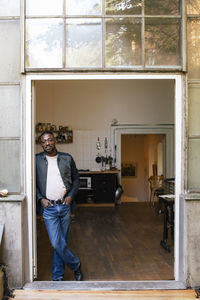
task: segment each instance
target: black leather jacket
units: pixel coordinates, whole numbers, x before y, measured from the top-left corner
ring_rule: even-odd
[[[57,158],[58,167],[60,171],[60,173],[67,191],[66,196],[71,196],[73,200],[78,191],[79,185],[79,175],[74,161],[71,155],[67,153],[59,152],[57,152],[58,157]],[[40,152],[42,153],[36,154],[36,193],[37,209],[37,213],[41,214],[42,210],[41,204],[39,199],[46,198],[46,188],[47,174],[48,162],[46,158],[46,156],[44,152]]]

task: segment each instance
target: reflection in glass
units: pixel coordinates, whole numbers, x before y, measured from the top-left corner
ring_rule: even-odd
[[[0,42],[1,40],[0,49],[0,81],[5,82],[15,81],[19,81],[20,79],[20,21],[18,20],[4,20],[0,21]]]
[[[101,25],[101,19],[75,19],[71,20],[68,20],[66,24],[66,67],[94,67],[101,66],[101,46],[102,42]]]
[[[180,13],[180,0],[145,0],[145,14],[150,15],[176,15]]]
[[[106,66],[133,66],[141,64],[141,19],[125,19],[121,18],[119,19],[107,19],[106,22]]]
[[[128,15],[141,14],[141,12],[142,0],[106,0],[106,14],[109,15],[114,15],[112,14],[119,15]]]
[[[66,0],[66,14],[69,15],[100,15],[102,10],[102,6],[101,5],[102,1],[100,0],[89,0],[85,1],[81,0]]]
[[[0,140],[0,164],[1,168],[0,177],[0,181],[1,189],[8,189],[9,192],[15,192],[19,193],[20,191],[21,166],[20,151],[20,142],[17,140]]]
[[[53,68],[57,67],[62,68],[62,40],[63,28],[62,21],[58,19],[27,19],[26,22],[26,61],[25,63],[26,67],[39,68]]]
[[[13,86],[9,85],[3,86],[1,84],[0,89],[0,109],[1,113],[0,124],[0,137],[19,137],[20,135],[20,101],[19,86]]]
[[[200,139],[191,139],[189,140],[188,151],[188,177],[187,175],[188,181],[188,189],[191,190],[200,190],[200,179],[199,181],[200,175],[200,150],[199,152],[200,146]]]
[[[181,60],[180,49],[181,51],[180,42],[180,23],[179,19],[162,19],[147,19],[145,26],[145,31],[146,65],[152,66],[157,65],[170,65],[172,66],[177,65],[181,65]]]
[[[190,19],[192,20],[188,20],[188,29],[187,27],[188,33],[187,39],[188,51],[188,77],[191,79],[200,79],[200,20],[198,19]]]
[[[187,13],[190,14],[200,14],[200,1],[198,0],[188,0],[186,1],[187,5]]]
[[[34,15],[62,15],[63,13],[63,0],[26,0],[26,14],[27,16]]]
[[[20,0],[0,0],[0,16],[20,16]]]
[[[200,84],[193,84],[189,85],[188,93],[189,103],[188,107],[189,107],[188,115],[189,119],[189,135],[200,135],[200,96],[199,98],[200,92]]]

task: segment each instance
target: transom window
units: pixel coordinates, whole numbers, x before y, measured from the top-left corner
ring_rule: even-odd
[[[180,0],[89,0],[85,1],[81,0],[26,0],[25,64],[26,70],[35,69],[95,69],[99,70],[122,69],[136,69],[140,70],[165,68],[180,70],[182,65],[181,42],[181,9]]]

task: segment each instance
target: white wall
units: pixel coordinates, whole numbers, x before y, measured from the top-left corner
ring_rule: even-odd
[[[102,155],[104,155],[104,148],[99,151],[96,150],[96,146],[97,136],[100,137],[101,144],[103,145],[104,140],[108,133],[105,129],[105,131],[79,130],[74,130],[73,133],[73,140],[74,140],[72,144],[57,144],[57,148],[59,151],[66,152],[70,153],[73,157],[76,163],[78,169],[82,169],[99,170],[102,168],[102,165],[95,162],[96,155],[98,152]],[[38,152],[42,151],[41,145],[37,145],[36,150]]]
[[[66,81],[37,81],[36,86],[36,94],[37,101],[36,110],[36,118],[37,122],[50,123],[57,125],[70,126],[74,131],[74,144],[58,145],[59,150],[70,152],[76,160],[78,168],[91,168],[95,169],[101,167],[95,161],[95,157],[97,153],[96,146],[97,137],[100,136],[102,144],[106,136],[110,141],[110,125],[113,118],[117,119],[119,124],[174,124],[174,80],[74,80],[68,80]],[[100,154],[104,154],[104,149],[102,149]]]
[[[146,145],[148,153],[149,172],[149,177],[152,176],[153,176],[153,167],[152,169],[153,164],[158,164],[158,144],[162,142],[163,141],[164,135],[147,135],[147,145]],[[159,175],[164,175],[163,173]]]

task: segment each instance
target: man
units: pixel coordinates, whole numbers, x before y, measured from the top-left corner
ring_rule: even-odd
[[[75,280],[80,281],[84,278],[81,269],[81,264],[79,258],[68,248],[68,241],[70,221],[70,205],[79,188],[79,175],[74,161],[71,155],[66,153],[58,152],[55,145],[56,141],[53,133],[49,131],[45,131],[39,136],[40,143],[44,151],[36,155],[36,189],[37,211],[39,209],[42,213],[50,241],[54,249],[53,253],[52,278],[55,281],[62,281],[66,264],[74,273]]]

